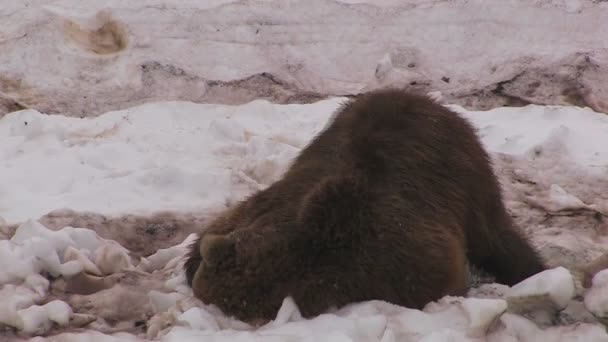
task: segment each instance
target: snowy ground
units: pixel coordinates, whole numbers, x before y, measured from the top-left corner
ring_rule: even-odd
[[[470,109],[486,109],[505,104],[575,104],[608,113],[608,39],[608,2],[600,0],[321,0],[184,0],[176,1],[154,0],[0,0],[0,115],[22,107],[73,116],[90,116],[150,101],[185,100],[196,102],[234,104],[261,98],[281,103],[308,102],[330,95],[344,96],[380,86],[397,85],[424,91],[441,91],[449,102],[465,105]]]
[[[552,266],[560,266],[514,287],[486,284],[472,288],[468,298],[445,298],[418,311],[379,302],[357,303],[311,320],[301,320],[293,303],[287,298],[275,321],[257,329],[232,319],[192,298],[179,266],[184,249],[196,231],[218,211],[280,177],[290,161],[315,133],[322,129],[341,99],[331,99],[307,105],[278,105],[259,100],[240,106],[205,105],[182,102],[152,103],[87,119],[44,115],[32,110],[14,112],[0,119],[0,218],[0,313],[0,340],[26,339],[37,334],[50,341],[125,341],[159,339],[166,341],[316,341],[608,341],[603,322],[608,315],[608,270],[586,280],[580,266],[601,255],[608,245],[608,143],[608,115],[574,107],[529,106],[470,113],[453,105],[476,124],[485,144],[495,157],[496,169],[504,186],[508,207]]]

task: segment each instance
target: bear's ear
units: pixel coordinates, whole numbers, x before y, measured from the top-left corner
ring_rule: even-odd
[[[233,237],[225,235],[213,234],[207,234],[201,237],[199,247],[201,256],[205,263],[211,266],[215,266],[219,264],[219,262],[235,254],[235,241]]]
[[[368,217],[369,213],[367,206],[370,200],[365,187],[358,179],[346,178],[327,178],[315,186],[305,197],[298,214],[298,221],[307,232],[311,239],[329,248],[347,247],[358,241],[369,227]]]

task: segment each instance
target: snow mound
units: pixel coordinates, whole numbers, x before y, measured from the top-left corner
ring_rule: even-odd
[[[0,9],[4,24],[0,34],[3,50],[0,60],[0,115],[24,108],[73,116],[95,115],[151,101],[186,100],[196,102],[238,104],[261,98],[283,103],[310,102],[328,96],[342,96],[390,85],[428,92],[439,91],[447,101],[479,109],[486,109],[502,105],[551,104],[588,106],[597,111],[607,111],[608,44],[601,33],[608,31],[608,5],[603,1],[586,0],[506,1],[499,0],[473,1],[458,0],[416,1],[350,1],[320,0],[283,2],[246,0],[184,1],[158,1],[114,0],[102,2],[90,0],[57,0],[51,2],[11,1]]]
[[[51,211],[66,208],[79,211],[91,211],[105,214],[144,213],[155,210],[189,211],[229,204],[277,179],[311,136],[325,125],[332,112],[343,99],[333,99],[310,105],[273,105],[265,101],[257,101],[241,106],[198,105],[184,102],[148,104],[123,111],[108,113],[93,119],[82,119],[46,115],[30,110],[12,113],[0,120],[0,157],[7,162],[0,165],[0,172],[4,177],[3,189],[12,195],[0,197],[0,215],[9,223],[17,223],[32,217],[38,217]]]
[[[346,99],[335,98],[308,105],[277,105],[261,100],[238,106],[203,105],[183,102],[148,104],[87,119],[49,116],[29,110],[12,113],[0,120],[0,157],[6,162],[0,165],[5,191],[12,196],[0,197],[0,215],[10,224],[41,216],[53,210],[68,208],[77,211],[92,211],[108,215],[131,213],[146,213],[157,210],[193,211],[231,204],[253,191],[263,188],[278,179],[301,148],[326,125],[332,113]],[[572,107],[545,107],[532,105],[522,108],[501,108],[488,112],[468,112],[460,107],[452,106],[477,126],[484,143],[490,151],[533,159],[547,156],[556,169],[564,166],[554,163],[565,159],[572,160],[589,172],[605,174],[608,169],[608,146],[595,143],[608,135],[608,117],[590,110]],[[608,199],[594,204],[595,211],[608,207]],[[556,184],[551,198],[563,197]],[[581,204],[574,198],[567,197],[569,202],[557,206]]]

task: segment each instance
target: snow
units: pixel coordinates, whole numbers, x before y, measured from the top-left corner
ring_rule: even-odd
[[[294,105],[279,107],[260,101],[237,107],[183,103],[148,104],[124,111],[109,113],[93,119],[80,119],[58,116],[49,117],[30,110],[9,114],[0,122],[1,168],[4,179],[3,189],[12,196],[0,198],[0,215],[9,223],[20,222],[30,217],[37,217],[55,209],[68,208],[79,211],[94,211],[108,214],[143,211],[162,208],[168,210],[190,210],[237,199],[277,177],[289,161],[306,142],[311,132],[320,130],[340,100],[331,100],[308,106]]]
[[[559,309],[565,308],[568,303],[575,295],[575,287],[573,278],[569,271],[563,267],[547,270],[537,274],[513,286],[507,294],[507,299],[514,301],[520,298],[533,297],[545,297],[549,301],[549,305],[557,307]]]
[[[337,98],[306,105],[273,105],[265,101],[256,101],[240,106],[200,105],[182,102],[148,104],[87,119],[43,115],[30,109],[7,115],[0,123],[0,152],[4,191],[12,195],[0,197],[0,215],[10,224],[41,216],[53,210],[67,208],[78,211],[91,211],[107,214],[146,212],[162,209],[187,211],[237,200],[253,190],[261,188],[280,176],[290,161],[313,135],[324,127],[332,112],[344,99]],[[608,133],[607,117],[585,108],[528,106],[523,108],[499,108],[490,112],[467,112],[467,117],[475,122],[486,146],[492,151],[519,156],[540,148],[550,150],[556,142],[566,147],[571,160],[591,171],[605,174],[607,170],[608,144],[598,144]]]
[[[53,332],[48,341],[130,341],[159,339],[163,341],[249,341],[320,340],[355,341],[514,341],[560,340],[608,341],[600,320],[606,316],[608,299],[606,271],[598,272],[582,302],[575,297],[577,275],[564,267],[551,268],[512,287],[488,283],[471,290],[468,297],[446,297],[417,311],[378,301],[355,303],[308,320],[302,319],[293,300],[286,298],[274,321],[257,328],[226,316],[213,305],[206,305],[193,298],[180,267],[183,253],[196,236],[185,231],[177,244],[166,245],[147,255],[124,246],[170,241],[155,233],[134,236],[143,240],[136,244],[126,230],[100,230],[94,221],[79,227],[64,225],[50,229],[43,225],[44,215],[53,210],[58,215],[80,215],[65,209],[98,213],[107,225],[121,215],[139,213],[144,217],[166,209],[184,213],[220,209],[279,178],[302,147],[325,126],[332,113],[344,99],[334,98],[310,104],[279,105],[260,100],[237,106],[168,102],[151,103],[84,119],[58,115],[50,117],[32,110],[16,111],[0,119],[1,191],[10,196],[0,196],[0,214],[4,236],[0,243],[0,324],[14,328],[22,337]],[[451,106],[473,122],[488,149],[494,154],[497,170],[517,219],[528,222],[528,231],[543,253],[558,251],[553,261],[568,260],[570,253],[586,261],[608,246],[599,226],[593,230],[573,228],[570,216],[556,216],[552,223],[536,223],[536,209],[543,217],[574,209],[594,212],[608,206],[604,179],[608,172],[608,144],[599,144],[608,134],[608,117],[585,108],[530,105],[522,108],[500,108],[488,111],[468,111],[458,106]],[[530,310],[544,311],[545,320],[525,314]],[[542,179],[534,179],[543,170]]]
[[[494,0],[478,1],[456,0],[352,0],[268,1],[246,0],[183,1],[91,0],[24,0],[4,2],[0,9],[3,24],[0,30],[0,115],[23,107],[72,116],[96,115],[150,101],[185,100],[197,102],[234,104],[262,98],[284,103],[312,101],[324,96],[343,96],[386,85],[396,85],[424,91],[441,91],[448,102],[465,105],[470,109],[486,109],[508,104],[571,104],[588,106],[602,112],[608,112],[608,84],[605,75],[608,68],[608,43],[602,34],[608,31],[608,3],[595,0]]]
[[[593,278],[592,287],[585,297],[584,301],[586,308],[598,317],[604,318],[608,317],[608,269],[606,269],[597,273]]]
[[[474,121],[478,127],[486,145],[491,151],[515,155],[532,154],[554,149],[556,145],[563,146],[569,158],[579,164],[595,169],[600,173],[606,174],[607,170],[606,163],[608,159],[608,144],[599,144],[608,134],[607,118],[605,114],[597,113],[587,108],[577,108],[557,106],[540,106],[531,105],[517,109],[507,107],[497,108],[492,111],[493,115],[487,115],[483,112],[471,112],[465,116]],[[500,117],[500,121],[496,122],[496,117]],[[460,107],[453,106],[457,111]]]
[[[60,326],[64,326],[68,324],[72,315],[72,311],[69,305],[62,301],[56,300],[47,303],[41,306],[35,305],[30,306],[17,312],[17,317],[14,325],[20,330],[28,334],[40,334],[45,332],[50,329],[53,322],[58,324]]]

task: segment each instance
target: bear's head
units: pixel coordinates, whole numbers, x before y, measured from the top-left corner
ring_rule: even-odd
[[[369,236],[369,225],[361,226],[367,212],[365,207],[368,202],[360,185],[349,179],[327,179],[314,186],[291,210],[287,204],[271,208],[252,220],[237,221],[237,226],[228,233],[220,234],[210,231],[202,233],[197,250],[191,250],[197,261],[192,270],[192,286],[194,295],[206,303],[216,305],[226,313],[246,321],[251,321],[262,317],[268,320],[274,318],[284,298],[289,296],[309,302],[308,291],[313,287],[328,282],[335,283],[328,279],[340,272],[343,264],[352,263],[352,254],[364,240],[363,235]],[[330,297],[326,304],[324,300],[310,308],[301,308],[303,315],[324,310],[323,306],[332,304]],[[321,274],[317,270],[327,267],[332,269],[331,275]]]

